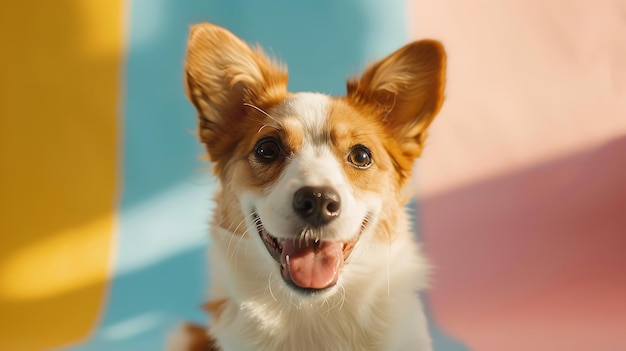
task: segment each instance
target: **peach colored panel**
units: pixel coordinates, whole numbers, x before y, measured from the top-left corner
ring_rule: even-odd
[[[424,194],[431,194],[487,177],[494,176],[566,155],[598,145],[609,139],[626,134],[626,1],[601,0],[592,2],[561,0],[552,1],[425,0],[410,2],[414,15],[410,22],[413,38],[434,37],[443,41],[449,51],[449,70],[447,99],[440,117],[433,126],[429,149],[422,162],[429,172],[421,180]]]
[[[447,101],[432,130],[423,159],[419,162],[417,176],[420,195],[420,218],[427,250],[437,268],[430,301],[436,318],[443,327],[476,351],[557,350],[626,350],[626,156],[626,1],[474,1],[426,0],[410,2],[412,37],[434,37],[443,41],[449,52]]]

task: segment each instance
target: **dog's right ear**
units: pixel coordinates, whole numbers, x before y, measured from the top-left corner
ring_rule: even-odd
[[[190,33],[185,68],[187,94],[197,110],[199,119],[199,136],[201,141],[205,143],[211,160],[216,161],[233,146],[237,139],[238,127],[245,115],[246,103],[259,106],[285,95],[287,90],[287,73],[284,67],[273,62],[264,55],[260,49],[251,49],[247,44],[225,29],[215,25],[205,23],[192,26]]]

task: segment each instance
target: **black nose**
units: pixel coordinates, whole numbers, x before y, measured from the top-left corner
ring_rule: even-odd
[[[341,205],[340,201],[340,197],[334,189],[326,187],[307,187],[300,188],[294,195],[293,206],[294,211],[303,219],[313,226],[318,226],[326,224],[335,218],[339,215]]]

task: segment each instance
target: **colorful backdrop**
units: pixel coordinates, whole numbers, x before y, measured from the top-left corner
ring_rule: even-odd
[[[414,212],[417,232],[436,268],[427,299],[436,351],[626,350],[626,48],[626,0],[596,2],[452,0],[380,1],[369,0],[275,1],[60,0],[31,2],[2,1],[0,8],[0,350],[161,350],[167,332],[182,320],[206,322],[199,308],[209,284],[205,256],[214,181],[194,135],[196,115],[184,96],[182,68],[188,28],[193,23],[208,21],[223,25],[248,41],[259,43],[289,65],[291,91],[312,90],[338,95],[345,92],[344,79],[414,38],[433,37],[443,41],[449,53],[447,101],[432,129],[423,158],[416,164]]]

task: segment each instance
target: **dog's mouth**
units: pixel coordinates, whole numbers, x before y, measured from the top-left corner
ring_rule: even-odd
[[[276,238],[265,229],[258,214],[254,213],[256,228],[269,253],[281,267],[281,274],[286,283],[296,289],[306,293],[314,293],[334,286],[337,282],[341,271],[364,230],[367,221],[364,219],[357,234],[350,241],[325,241],[314,237],[309,229],[305,229],[299,237],[291,239]]]

